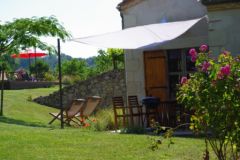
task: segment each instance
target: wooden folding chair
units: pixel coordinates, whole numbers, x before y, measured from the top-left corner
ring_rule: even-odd
[[[63,118],[65,123],[69,124],[70,126],[70,122],[74,122],[74,123],[78,124],[78,119],[74,120],[75,117],[76,119],[76,115],[78,115],[80,111],[83,107],[85,103],[85,99],[76,99],[72,101],[71,105],[64,110]],[[61,112],[57,113],[49,113],[50,115],[54,117],[49,123],[49,124],[53,123],[56,119],[61,120]]]

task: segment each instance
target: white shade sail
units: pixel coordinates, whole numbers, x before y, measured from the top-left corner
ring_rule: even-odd
[[[120,31],[93,36],[73,39],[73,41],[100,47],[109,48],[135,49],[143,48],[148,46],[157,45],[167,41],[172,40],[178,37],[183,34],[187,31],[204,17],[201,18],[189,20],[165,23],[153,24],[124,29]]]

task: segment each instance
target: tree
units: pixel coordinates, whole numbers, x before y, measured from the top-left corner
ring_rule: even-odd
[[[35,73],[37,75],[35,75],[38,80],[38,78],[43,79],[45,74],[45,73],[49,71],[49,65],[46,63],[42,61],[38,60],[35,64],[31,64],[30,67],[30,72],[31,74]]]
[[[95,62],[97,73],[101,73],[106,72],[111,70],[116,69],[124,68],[124,64],[123,51],[122,49],[108,49],[107,51],[101,50],[98,51],[99,55],[95,58]]]
[[[58,21],[55,17],[51,16],[53,17],[44,17],[36,18],[38,17],[16,19],[11,22],[7,22],[4,24],[0,24],[0,59],[5,54],[19,53],[21,50],[25,50],[28,48],[33,47],[38,48],[42,50],[46,50],[50,52],[50,53],[54,53],[56,51],[54,47],[49,45],[48,44],[41,41],[40,37],[42,36],[49,37],[47,36],[54,37],[58,37],[63,40],[65,40],[65,38],[70,37],[70,35],[66,30]],[[2,109],[3,109],[3,105],[2,105],[1,106],[1,110],[0,115],[2,115],[3,114]],[[5,83],[2,83],[2,97],[3,97],[3,90],[4,86],[3,85]],[[1,105],[4,99],[3,98],[1,100]]]
[[[122,49],[115,49],[111,48],[107,50],[107,52],[110,56],[112,60],[113,69],[117,69],[125,67],[123,66],[124,64],[124,54]]]
[[[3,61],[0,63],[4,62],[2,63],[7,62],[6,66],[7,66],[4,70],[12,72],[13,71],[16,64],[14,59],[7,55],[3,55],[0,60],[1,61]],[[0,65],[1,67],[1,63]]]
[[[86,79],[87,75],[87,65],[85,61],[83,60],[73,59],[69,61],[65,61],[62,65],[62,73],[63,75],[76,76],[80,76],[81,81],[82,80]]]
[[[111,70],[112,66],[111,59],[109,55],[108,55],[106,51],[102,50],[99,50],[98,53],[99,54],[95,59],[95,65],[97,66],[95,66],[98,73],[106,72],[107,71]]]

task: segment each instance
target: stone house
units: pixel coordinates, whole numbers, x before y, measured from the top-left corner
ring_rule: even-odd
[[[217,54],[224,48],[236,55],[240,53],[240,0],[156,0],[123,0],[118,6],[122,19],[122,29],[149,24],[188,20],[198,18],[207,15],[209,19],[203,19],[182,35],[175,39],[154,47],[145,49],[129,50],[125,50],[125,61],[126,77],[127,95],[137,95],[141,98],[145,96],[155,96],[160,97],[161,100],[175,100],[176,96],[176,84],[178,84],[181,76],[193,72],[193,65],[188,54],[189,48],[198,47],[202,44],[208,44],[213,53]]]

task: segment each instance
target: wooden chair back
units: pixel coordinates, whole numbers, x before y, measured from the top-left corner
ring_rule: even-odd
[[[101,101],[101,98],[98,96],[90,96],[92,97],[88,97],[85,104],[83,109],[82,110],[81,115],[85,117],[87,117],[91,115],[94,111],[98,105]]]
[[[138,97],[134,95],[130,96],[128,96],[128,101],[130,113],[132,116],[133,117],[137,117],[138,121],[139,124],[137,125],[143,125],[143,116],[142,109],[142,105],[140,105],[138,101]],[[133,121],[133,118],[132,119]]]
[[[122,126],[125,127],[126,127],[127,118],[131,116],[130,115],[127,111],[129,109],[128,107],[124,105],[124,102],[123,97],[119,96],[117,97],[113,97],[112,100],[113,105],[114,117],[115,126],[115,130],[119,128],[119,123],[121,122],[117,120],[120,118],[122,118]]]
[[[123,97],[119,96],[117,97],[113,97],[112,99],[113,105],[114,115],[117,117],[121,117],[125,116],[126,112],[126,109],[124,103]]]
[[[83,108],[85,101],[85,99],[74,99],[71,104],[71,105],[66,111],[67,118],[72,118],[79,113],[82,108]]]
[[[133,108],[137,108],[141,109],[142,107],[143,106],[139,104],[138,97],[136,96],[128,96],[128,102],[129,106]]]
[[[120,97],[113,97],[112,102],[113,100],[113,107],[123,107],[124,106],[124,102],[123,97],[119,96]]]

